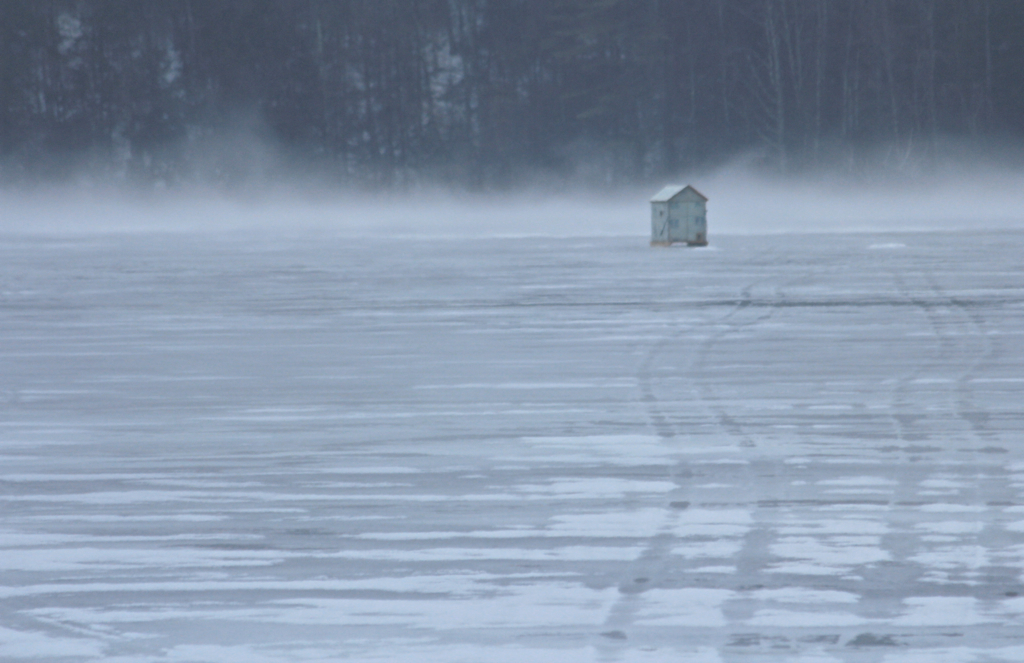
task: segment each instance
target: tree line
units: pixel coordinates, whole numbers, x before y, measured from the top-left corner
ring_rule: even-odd
[[[344,0],[4,0],[0,5],[0,177],[7,182],[65,176],[77,167],[129,181],[173,183],[197,178],[226,181],[246,175],[261,158],[249,136],[285,160],[331,180],[365,186],[403,186],[431,180],[484,188],[514,185],[533,177],[577,177],[600,183],[630,182],[719,163],[740,153],[751,154],[766,168],[792,172],[838,161],[852,168],[880,149],[891,164],[935,156],[943,140],[1012,142],[1024,135],[1024,4],[1016,0]]]

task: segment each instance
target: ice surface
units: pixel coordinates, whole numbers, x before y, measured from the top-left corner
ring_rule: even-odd
[[[186,663],[321,661],[503,662],[544,661],[1024,661],[1024,284],[1024,232],[758,236],[713,238],[713,250],[650,250],[642,238],[458,238],[113,234],[75,238],[0,236],[0,661]]]

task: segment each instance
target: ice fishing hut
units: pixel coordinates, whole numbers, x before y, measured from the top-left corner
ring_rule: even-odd
[[[668,246],[677,242],[683,242],[691,246],[707,246],[706,202],[708,198],[691,186],[668,185],[651,198],[651,246]]]

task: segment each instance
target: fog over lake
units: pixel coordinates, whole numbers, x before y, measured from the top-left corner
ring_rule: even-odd
[[[1007,0],[724,1],[285,0],[138,2],[5,0],[0,3],[0,653],[2,663],[273,663],[355,661],[411,663],[633,662],[979,663],[1024,661],[1024,91],[1024,4]],[[652,195],[690,190],[652,210]],[[669,236],[708,246],[651,246]]]
[[[192,187],[144,192],[116,185],[48,185],[0,190],[4,212],[0,220],[0,232],[19,234],[78,235],[100,232],[239,233],[290,234],[312,231],[335,236],[392,237],[641,236],[650,234],[648,200],[664,181],[691,182],[708,197],[710,235],[738,235],[939,230],[965,232],[1024,228],[1024,170],[973,156],[940,172],[892,177],[887,181],[854,178],[827,172],[814,176],[785,176],[765,174],[739,161],[708,171],[668,176],[649,185],[551,190],[539,187],[487,193],[436,188],[383,192],[305,185],[291,177],[277,181],[255,181],[236,191]]]

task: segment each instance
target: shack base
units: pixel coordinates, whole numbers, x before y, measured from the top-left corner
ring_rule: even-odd
[[[650,243],[650,247],[669,247],[678,244],[685,244],[686,246],[699,247],[708,245],[708,241],[698,242],[670,241],[652,241]]]

